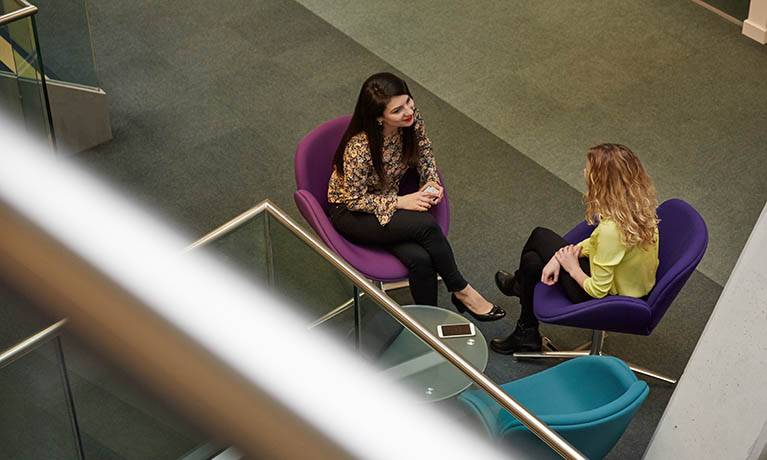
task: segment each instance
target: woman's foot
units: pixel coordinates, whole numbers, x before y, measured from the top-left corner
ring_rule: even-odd
[[[519,284],[519,280],[513,275],[503,270],[499,270],[495,275],[495,282],[500,291],[507,296],[515,296],[519,297],[521,290]]]
[[[494,305],[482,297],[471,285],[467,284],[465,288],[459,291],[454,292],[453,294],[467,309],[476,314],[487,314],[493,309]]]
[[[467,311],[476,319],[480,321],[492,321],[500,319],[505,316],[505,311],[499,307],[489,302],[485,299],[473,288],[469,285],[462,290],[451,294],[451,300],[460,314]]]
[[[537,325],[533,326],[525,326],[518,321],[515,329],[512,334],[504,339],[495,338],[490,341],[490,348],[497,353],[506,354],[511,354],[515,352],[528,351],[540,351],[542,347],[542,340]]]

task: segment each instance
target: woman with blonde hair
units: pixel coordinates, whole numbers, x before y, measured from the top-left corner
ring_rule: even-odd
[[[513,276],[503,270],[495,274],[496,284],[504,294],[519,297],[522,308],[520,317],[513,333],[505,339],[493,339],[489,345],[494,351],[505,354],[521,351],[536,351],[541,349],[541,339],[538,329],[538,321],[533,312],[533,294],[537,281],[550,285],[559,283],[573,304],[615,294],[639,298],[646,296],[655,285],[655,275],[658,264],[658,238],[655,190],[649,177],[637,157],[628,147],[618,144],[602,144],[589,149],[584,174],[587,185],[585,201],[587,223],[597,226],[589,237],[573,246],[553,231],[539,226],[532,232],[522,251],[519,267]]]

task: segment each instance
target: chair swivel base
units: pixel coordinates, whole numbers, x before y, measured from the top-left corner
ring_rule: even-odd
[[[548,337],[542,337],[543,347],[548,351],[532,352],[516,352],[512,355],[516,358],[529,359],[545,358],[564,359],[569,359],[582,356],[595,355],[606,356],[603,352],[603,346],[606,335],[605,331],[594,330],[592,341],[586,343],[573,350],[561,351],[552,343]],[[677,380],[665,375],[646,368],[641,366],[626,362],[630,369],[636,373],[655,378],[672,384],[676,384]]]

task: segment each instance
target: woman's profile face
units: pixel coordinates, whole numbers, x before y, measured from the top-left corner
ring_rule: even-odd
[[[402,127],[408,127],[412,125],[414,121],[414,103],[412,99],[408,94],[393,96],[386,105],[382,116],[377,119],[387,128],[390,130]]]

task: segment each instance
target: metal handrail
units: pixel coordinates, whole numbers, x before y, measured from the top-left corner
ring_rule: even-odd
[[[185,250],[189,250],[206,245],[218,239],[242,225],[255,216],[265,211],[278,220],[372,297],[404,326],[459,369],[475,384],[496,400],[500,405],[561,456],[569,460],[586,460],[587,458],[563,438],[525,408],[484,374],[445,344],[408,314],[403,308],[378,289],[366,278],[344,260],[307,232],[268,199],[260,203],[189,245]]]
[[[67,320],[66,318],[57,322],[43,330],[31,336],[12,347],[0,353],[0,369],[5,367],[47,342],[50,339],[58,335],[59,331],[66,324]]]
[[[13,22],[20,19],[34,15],[38,12],[38,8],[24,0],[13,0],[18,4],[22,7],[22,8],[7,14],[0,16],[0,26]]]
[[[269,200],[265,200],[209,233],[185,248],[186,251],[206,245],[231,232],[257,215],[261,214],[269,206],[276,208]]]

